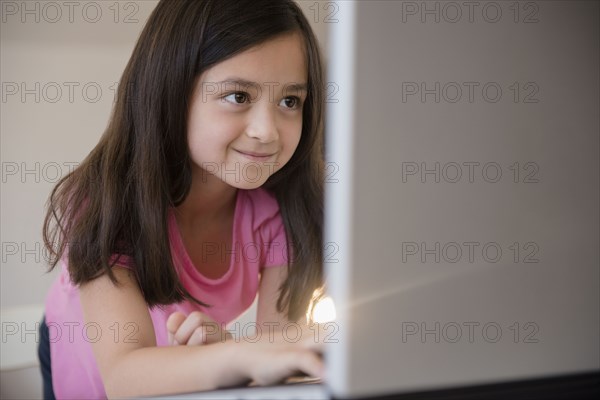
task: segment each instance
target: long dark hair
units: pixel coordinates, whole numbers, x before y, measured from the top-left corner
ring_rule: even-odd
[[[308,93],[304,104],[302,133],[298,147],[288,164],[268,179],[264,186],[274,194],[278,200],[293,258],[288,258],[288,278],[281,287],[277,307],[280,312],[286,311],[290,320],[297,320],[306,311],[314,289],[322,285],[323,163],[323,128],[324,88],[323,69],[318,43],[305,17],[293,0],[161,0],[152,13],[138,41],[120,82],[116,103],[108,126],[99,142],[79,167],[60,181],[50,195],[43,231],[44,240],[51,257],[49,270],[53,269],[66,251],[68,255],[69,273],[73,284],[82,284],[106,273],[116,283],[111,267],[119,262],[113,255],[121,254],[132,257],[137,267],[132,269],[148,306],[169,304],[188,299],[204,305],[200,299],[194,299],[179,281],[170,250],[167,223],[168,210],[184,201],[191,187],[191,169],[186,135],[189,106],[195,80],[206,69],[249,48],[286,33],[299,32],[304,40],[308,71]]]

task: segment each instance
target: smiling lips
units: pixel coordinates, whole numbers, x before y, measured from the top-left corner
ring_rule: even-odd
[[[264,153],[248,151],[235,150],[236,152],[249,159],[256,161],[265,161],[274,156],[277,153]]]

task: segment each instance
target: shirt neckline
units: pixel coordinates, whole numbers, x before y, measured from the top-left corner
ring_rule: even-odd
[[[173,209],[172,208],[169,217],[169,225],[170,235],[174,238],[175,256],[181,263],[183,268],[189,276],[196,280],[213,285],[219,284],[229,279],[236,265],[235,260],[235,255],[238,219],[240,210],[240,204],[241,198],[240,193],[241,189],[236,189],[236,196],[233,221],[231,244],[232,253],[230,256],[229,269],[220,277],[215,279],[209,278],[205,276],[197,270],[188,253],[183,242]]]

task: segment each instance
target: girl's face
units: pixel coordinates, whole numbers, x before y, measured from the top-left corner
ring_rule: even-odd
[[[203,73],[197,81],[192,97],[188,122],[188,143],[195,177],[209,178],[214,176],[231,186],[242,189],[251,189],[259,187],[275,172],[283,167],[291,158],[299,142],[302,128],[302,106],[307,94],[307,64],[301,36],[297,34],[288,34],[266,42],[215,65]]]

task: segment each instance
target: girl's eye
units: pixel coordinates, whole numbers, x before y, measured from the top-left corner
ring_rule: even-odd
[[[288,109],[295,109],[299,108],[300,104],[300,100],[299,98],[294,96],[290,96],[283,99],[282,101]]]
[[[249,102],[249,97],[247,93],[241,92],[236,92],[228,95],[223,98],[224,100],[234,104],[243,104],[247,102]]]

